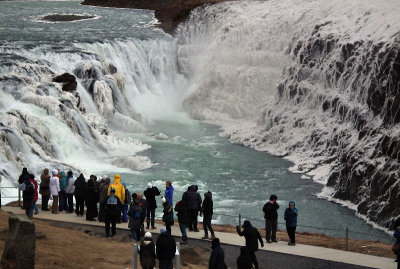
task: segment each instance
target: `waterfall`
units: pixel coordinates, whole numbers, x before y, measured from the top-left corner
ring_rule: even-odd
[[[273,1],[231,2],[198,8],[191,14],[190,19],[178,29],[178,62],[181,70],[189,76],[193,83],[184,100],[185,107],[193,117],[222,123],[224,127],[223,135],[230,138],[231,142],[241,144],[287,158],[293,162],[292,172],[305,173],[326,186],[320,196],[348,205],[383,227],[394,228],[400,224],[399,198],[399,130],[399,82],[400,46],[399,24],[400,10],[395,0],[382,3],[359,1],[301,1],[295,0]]]

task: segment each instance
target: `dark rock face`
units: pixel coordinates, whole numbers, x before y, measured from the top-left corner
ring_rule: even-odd
[[[48,15],[43,17],[42,20],[53,22],[67,22],[80,20],[89,19],[95,18],[95,16],[87,15],[81,15],[59,14],[55,14],[53,15]]]
[[[62,89],[63,91],[72,92],[76,90],[77,86],[77,84],[75,76],[68,73],[64,73],[64,74],[57,76],[53,78],[53,82],[61,83],[63,84]]]
[[[25,216],[21,216],[11,215],[9,218],[9,228],[2,257],[1,264],[2,268],[6,269],[23,268],[34,268],[35,262],[35,239],[36,241],[35,227],[34,223]]]
[[[358,206],[358,211],[380,225],[392,229],[400,225],[400,132],[396,126],[400,121],[400,36],[389,42],[374,42],[367,40],[345,41],[339,36],[319,33],[322,26],[316,26],[308,39],[296,41],[291,45],[290,54],[295,64],[286,70],[285,79],[278,88],[280,98],[276,106],[286,106],[290,103],[295,114],[298,110],[312,110],[335,123],[321,123],[324,127],[320,129],[318,125],[311,126],[313,134],[308,140],[293,146],[288,152],[299,146],[314,149],[314,156],[323,156],[326,163],[331,164],[333,168],[328,179],[327,186],[334,188],[334,198],[350,201]],[[275,125],[287,125],[285,117],[277,114],[271,109],[264,113],[263,123],[271,122]],[[303,122],[302,116],[293,116],[298,117],[296,122]],[[302,127],[294,124],[293,129]]]

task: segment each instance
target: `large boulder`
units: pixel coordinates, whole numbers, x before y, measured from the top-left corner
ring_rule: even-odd
[[[12,269],[19,268],[23,269],[34,268],[35,262],[35,242],[36,238],[35,229],[35,224],[25,216],[10,215],[9,220],[9,227],[6,240],[4,249],[1,261],[1,267],[5,269]]]
[[[63,84],[62,89],[63,91],[72,92],[76,90],[77,86],[76,77],[73,75],[68,73],[64,73],[64,74],[57,76],[53,78],[53,82],[61,83]]]

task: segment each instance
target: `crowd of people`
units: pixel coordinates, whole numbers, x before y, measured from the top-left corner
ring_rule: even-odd
[[[121,175],[115,174],[112,184],[109,176],[104,176],[99,181],[95,175],[91,175],[87,181],[82,173],[75,179],[72,171],[61,171],[55,168],[50,173],[49,169],[44,169],[40,177],[40,185],[36,180],[34,175],[28,172],[24,167],[19,178],[19,187],[23,192],[23,206],[28,217],[32,218],[34,214],[38,214],[39,210],[36,204],[38,200],[38,192],[42,197],[42,210],[57,214],[61,212],[74,213],[80,217],[85,215],[88,222],[97,220],[105,223],[105,237],[113,237],[116,233],[116,223],[127,222],[131,232],[132,239],[140,243],[140,257],[143,268],[153,268],[157,257],[161,268],[172,268],[172,260],[175,254],[175,242],[171,235],[171,228],[174,224],[174,210],[176,214],[182,236],[180,244],[188,244],[187,231],[199,232],[197,219],[199,215],[203,217],[203,225],[204,235],[201,239],[211,239],[212,251],[209,261],[209,268],[225,268],[224,253],[219,240],[215,235],[211,222],[213,214],[213,203],[211,191],[205,192],[203,200],[196,185],[189,186],[182,196],[182,198],[173,205],[174,189],[171,181],[166,181],[163,197],[160,190],[150,182],[144,192],[130,193],[125,183],[121,183]],[[241,227],[237,226],[237,233],[246,238],[246,246],[242,247],[237,262],[238,268],[259,268],[255,253],[258,249],[258,240],[262,248],[264,244],[259,232],[247,219]],[[276,235],[279,206],[276,195],[271,195],[269,200],[263,207],[266,231],[266,243],[277,242]],[[295,234],[298,212],[293,201],[291,201],[284,215],[287,230],[290,240],[289,245],[295,245]],[[165,225],[160,231],[160,235],[155,245],[149,230],[155,230],[155,213],[157,206],[157,196],[161,196],[163,214],[162,220]],[[51,196],[53,201],[50,210],[48,205]],[[158,250],[156,255],[154,245]],[[86,205],[86,214],[84,209]]]

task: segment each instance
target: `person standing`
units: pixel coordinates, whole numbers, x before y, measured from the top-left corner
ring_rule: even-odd
[[[110,224],[111,226],[111,237],[113,237],[116,233],[116,227],[117,219],[119,219],[122,205],[121,201],[120,201],[118,196],[115,195],[116,192],[114,188],[111,188],[109,197],[107,199],[105,207],[105,227],[106,237],[110,237]]]
[[[50,180],[49,169],[45,168],[47,169],[44,169],[43,173],[40,178],[41,181],[39,187],[39,193],[41,194],[42,198],[42,210],[45,211],[49,211],[48,207],[48,203],[50,196]]]
[[[129,191],[126,186],[126,183],[121,184],[123,185],[125,194],[125,200],[123,201],[122,212],[122,217],[121,222],[127,223],[128,221],[128,216],[127,214],[129,205],[131,204],[132,198],[131,200],[131,195]]]
[[[58,171],[57,169],[53,169],[52,172],[52,176],[50,179],[50,191],[53,198],[53,202],[51,212],[54,214],[58,214],[58,202],[60,187],[60,181],[58,175]]]
[[[167,231],[165,227],[160,228],[160,234],[157,240],[156,245],[157,258],[159,261],[159,269],[173,269],[173,258],[175,257],[176,247],[176,243],[173,237]]]
[[[77,216],[83,216],[84,212],[85,197],[86,185],[87,184],[85,179],[82,173],[81,173],[74,183],[75,189],[74,194],[76,202],[76,208],[75,212]]]
[[[140,206],[137,200],[137,194],[133,192],[131,202],[128,213],[129,219],[128,228],[132,229],[131,230],[131,235],[132,239],[136,241],[140,241],[141,235],[141,213],[142,211]]]
[[[190,221],[190,217],[188,214],[186,203],[184,200],[182,200],[177,202],[174,209],[177,213],[178,220],[180,229],[182,235],[181,244],[186,244],[188,243],[186,229],[187,226]]]
[[[144,234],[144,220],[145,220],[148,208],[148,204],[146,200],[147,199],[144,199],[142,194],[140,193],[142,192],[138,192],[137,194],[137,198],[139,205],[141,208],[141,229],[143,232]]]
[[[110,193],[110,189],[113,188],[115,189],[115,195],[120,199],[121,203],[124,203],[125,199],[125,189],[121,183],[121,178],[119,174],[116,174],[114,177],[114,182],[109,186],[108,191],[108,196]],[[120,215],[120,216],[117,221],[119,224],[121,220],[121,219],[121,210]],[[122,208],[121,209],[122,211]]]
[[[61,177],[60,182],[59,201],[59,210],[60,212],[65,211],[67,212],[68,211],[67,198],[65,189],[67,185],[67,176],[65,172],[63,171],[61,171],[60,175]]]
[[[99,192],[99,197],[100,207],[98,219],[99,222],[104,222],[105,220],[105,206],[107,199],[108,188],[110,184],[110,178],[107,176],[103,176],[103,181],[104,182],[100,183]]]
[[[212,241],[212,245],[211,247],[212,251],[209,260],[209,269],[223,269],[227,268],[224,261],[224,251],[221,246],[219,238],[214,238]]]
[[[256,257],[255,252],[258,251],[258,240],[260,243],[261,247],[264,247],[264,244],[262,238],[260,234],[256,228],[252,226],[250,221],[246,220],[243,224],[242,226],[244,229],[242,232],[239,227],[240,226],[236,226],[237,232],[240,236],[244,236],[246,240],[246,247],[249,252],[250,256],[251,259],[256,269],[258,268],[258,262]]]
[[[35,176],[32,174],[29,175],[29,180],[34,186],[34,193],[33,204],[33,208],[35,212],[34,214],[38,214],[39,212],[39,210],[36,204],[38,199],[38,185],[36,179],[35,181]]]
[[[267,243],[275,242],[279,242],[276,239],[277,223],[278,215],[277,211],[279,208],[279,206],[277,202],[277,196],[275,195],[271,195],[270,197],[270,201],[265,204],[263,208],[264,216],[266,223],[266,239]]]
[[[204,198],[200,214],[203,214],[203,226],[205,234],[202,238],[203,239],[209,239],[208,234],[208,230],[210,230],[211,235],[211,239],[215,238],[214,232],[211,225],[211,222],[213,214],[213,207],[212,194],[209,190],[208,192],[204,194]]]
[[[189,231],[199,232],[198,228],[197,227],[197,219],[198,213],[201,209],[201,198],[200,194],[197,193],[198,187],[195,185],[193,185],[188,188],[188,190],[183,194],[182,199],[186,202],[189,214],[191,220],[189,224]]]
[[[291,246],[292,246],[296,245],[295,240],[295,233],[297,225],[297,221],[298,211],[296,207],[295,208],[295,203],[294,201],[290,201],[289,203],[289,207],[285,210],[284,217],[284,218],[286,222],[286,227],[287,233],[290,239],[290,242],[287,244]]]
[[[152,183],[148,183],[148,187],[147,188],[144,192],[145,197],[148,204],[147,216],[147,228],[148,230],[151,222],[151,229],[156,229],[154,223],[155,215],[155,211],[157,207],[155,196],[159,196],[160,194],[160,192],[158,188],[152,185]]]
[[[29,181],[29,173],[26,167],[25,166],[22,170],[21,175],[19,177],[18,182],[20,185],[24,183],[25,181]],[[24,205],[22,205],[22,209],[24,209]],[[21,190],[22,189],[19,189],[19,194]]]
[[[31,219],[33,218],[33,213],[34,193],[34,185],[29,179],[29,175],[26,177],[24,177],[24,182],[19,185],[20,190],[22,190],[23,204],[23,206],[25,210],[25,212],[28,218]]]
[[[91,175],[86,185],[85,198],[86,206],[87,210],[86,215],[86,220],[90,221],[94,221],[95,219],[98,215],[97,203],[99,199],[99,197],[98,188],[96,180],[96,176],[92,175]]]
[[[73,207],[73,197],[75,189],[75,185],[74,187],[75,180],[73,176],[73,172],[72,171],[68,171],[67,174],[67,185],[65,189],[66,194],[67,198],[68,206],[68,213],[73,213],[74,208]]]
[[[139,256],[140,254],[140,264],[142,268],[143,269],[153,269],[155,266],[155,261],[156,257],[155,250],[155,246],[154,242],[152,238],[152,234],[150,232],[146,232],[141,242],[140,247]]]
[[[173,212],[172,205],[167,201],[165,197],[162,198],[163,211],[163,215],[162,219],[164,222],[166,226],[167,231],[172,235],[171,230],[171,226],[175,225],[174,224]]]
[[[396,263],[397,261],[397,269],[400,269],[400,226],[396,228],[394,232],[393,237],[396,238],[396,241],[392,248],[393,251],[397,258],[395,261]]]
[[[173,195],[174,189],[172,185],[172,182],[170,181],[166,181],[166,188],[164,196],[171,205],[173,205]]]

